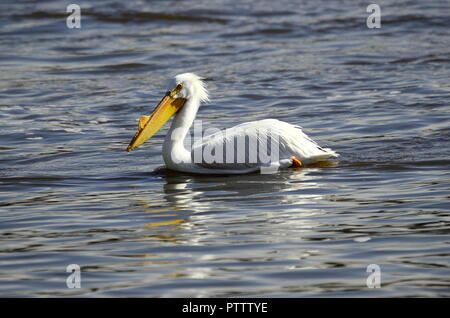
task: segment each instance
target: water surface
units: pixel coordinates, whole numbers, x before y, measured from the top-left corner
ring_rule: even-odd
[[[210,297],[223,296],[292,297],[315,296],[448,296],[450,292],[450,172],[450,81],[449,1],[379,1],[382,11],[382,29],[367,29],[366,1],[199,1],[81,1],[82,29],[67,29],[65,2],[3,1],[0,5],[0,296],[69,296]],[[205,77],[213,100],[198,112],[204,127],[224,128],[253,119],[275,118],[302,126],[312,138],[342,154],[339,159],[326,164],[280,172],[274,175],[218,176],[194,176],[156,169],[162,165],[161,147],[167,126],[141,148],[128,154],[124,151],[135,130],[137,117],[150,111],[162,96],[167,78],[189,70]],[[381,288],[371,289],[366,286],[366,266],[377,263],[381,269]],[[81,265],[82,289],[66,288],[68,264]]]

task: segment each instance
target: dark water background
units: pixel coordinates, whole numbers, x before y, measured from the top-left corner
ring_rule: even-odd
[[[246,296],[450,296],[450,148],[450,6],[448,1],[378,1],[382,12],[381,29],[366,28],[367,8],[371,1],[202,1],[81,1],[82,29],[66,28],[66,7],[71,1],[0,1],[0,296]],[[167,78],[187,70],[206,77],[212,101],[198,112],[205,126],[223,128],[249,120],[275,118],[301,125],[312,138],[342,154],[339,159],[327,165],[280,172],[275,175],[219,176],[199,176],[153,171],[163,164],[160,147],[167,127],[139,149],[129,154],[124,151],[135,130],[137,117],[150,111],[162,96]],[[82,289],[66,288],[66,266],[73,263],[81,266]],[[371,289],[366,286],[366,266],[377,263],[381,268],[381,289]]]

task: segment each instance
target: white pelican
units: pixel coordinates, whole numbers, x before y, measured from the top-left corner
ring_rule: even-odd
[[[274,119],[266,119],[257,121],[247,122],[210,135],[193,144],[190,150],[185,148],[184,141],[193,123],[201,103],[209,100],[207,91],[204,83],[200,77],[192,73],[184,73],[175,76],[170,85],[171,90],[167,92],[150,116],[142,116],[138,123],[138,130],[127,148],[128,152],[137,147],[153,136],[174,114],[175,117],[164,141],[162,151],[165,164],[167,168],[182,172],[206,174],[240,174],[258,171],[271,171],[275,168],[297,167],[339,155],[330,149],[321,147],[304,133],[300,127]],[[261,156],[263,147],[268,147],[269,143],[270,138],[271,154],[277,154],[268,160],[266,156]],[[209,150],[211,155],[209,159],[204,156],[206,150]],[[210,149],[214,149],[214,156]],[[245,141],[240,143],[239,138]],[[225,156],[227,160],[221,160]],[[200,154],[200,158],[196,155]]]

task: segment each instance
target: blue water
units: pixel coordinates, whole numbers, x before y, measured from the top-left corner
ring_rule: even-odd
[[[269,297],[342,296],[392,297],[450,295],[450,159],[450,26],[448,1],[381,1],[381,29],[367,29],[367,1],[158,1],[81,1],[81,29],[67,29],[66,2],[1,1],[0,11],[0,296],[103,296],[176,297],[255,296]],[[283,171],[273,175],[219,176],[199,176],[175,173],[162,169],[161,145],[168,126],[131,154],[124,151],[136,129],[136,118],[151,111],[164,93],[167,78],[189,70],[206,78],[212,101],[200,109],[198,116],[206,127],[223,128],[254,119],[275,118],[299,125],[317,142],[342,154],[339,159],[315,166]],[[66,266],[77,263],[81,268],[81,289],[70,289],[66,285]],[[367,265],[379,264],[381,272],[381,288],[367,288]]]

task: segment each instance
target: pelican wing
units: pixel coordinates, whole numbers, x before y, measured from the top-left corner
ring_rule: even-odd
[[[246,171],[255,170],[264,165],[275,162],[280,163],[283,161],[290,160],[293,156],[305,163],[310,163],[334,156],[338,155],[330,149],[321,147],[304,133],[301,128],[275,119],[266,119],[262,120],[244,123],[210,135],[203,138],[198,142],[194,143],[191,154],[194,163],[200,167],[210,169]]]

